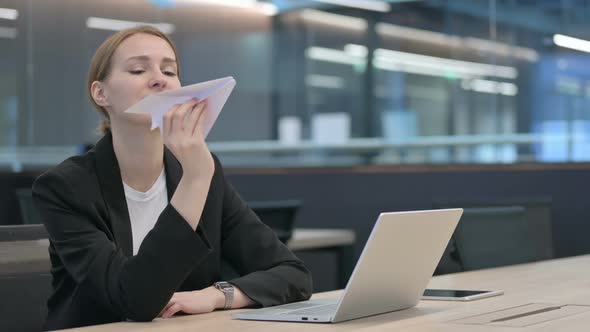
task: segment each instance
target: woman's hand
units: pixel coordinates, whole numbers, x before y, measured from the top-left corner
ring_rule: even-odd
[[[189,292],[175,292],[169,302],[159,316],[165,318],[169,318],[179,312],[190,314],[208,313],[218,309],[224,308],[225,304],[225,295],[213,286],[201,290]],[[232,304],[232,309],[242,308],[254,305],[256,303],[238,288],[234,286],[234,296]]]
[[[215,168],[213,159],[204,139],[203,127],[204,115],[206,108],[206,101],[199,102],[195,99],[191,99],[182,104],[176,106],[170,111],[164,114],[163,125],[163,139],[164,143],[172,152],[182,166],[183,170],[183,177],[187,177],[193,180],[211,179]]]
[[[179,312],[182,312],[188,314],[196,314],[212,312],[216,309],[223,308],[225,302],[225,298],[223,293],[213,287],[209,287],[202,290],[186,292],[178,292],[174,293],[168,304],[160,314],[161,317],[165,318],[169,318]]]
[[[183,175],[173,196],[169,202],[189,224],[195,231],[201,217],[215,169],[214,160],[204,140],[203,128],[204,114],[206,107],[205,102],[198,102],[193,99],[175,107],[164,115],[163,128],[163,142],[171,151],[180,163],[183,170]]]

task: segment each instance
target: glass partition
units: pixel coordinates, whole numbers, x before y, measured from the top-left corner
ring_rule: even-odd
[[[230,75],[237,79],[236,87],[208,139],[210,147],[228,167],[329,166],[387,164],[517,163],[522,162],[586,162],[590,160],[590,57],[589,0],[572,2],[540,0],[369,1],[342,5],[320,1],[228,1],[186,0],[76,1],[0,0],[0,168],[16,171],[48,168],[99,139],[95,129],[100,118],[89,103],[85,87],[87,70],[93,52],[108,35],[121,28],[138,24],[153,24],[169,34],[177,44],[180,54],[183,84],[191,84]]]

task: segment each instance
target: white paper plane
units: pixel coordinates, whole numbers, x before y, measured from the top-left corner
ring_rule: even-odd
[[[152,123],[151,130],[158,128],[163,131],[163,117],[165,113],[171,110],[174,105],[183,103],[192,98],[197,98],[200,100],[207,100],[207,107],[202,115],[205,116],[203,125],[204,132],[204,136],[207,137],[223,107],[236,84],[236,82],[232,76],[219,79],[191,85],[172,90],[164,91],[148,96],[124,111],[130,113],[147,113],[151,114]]]

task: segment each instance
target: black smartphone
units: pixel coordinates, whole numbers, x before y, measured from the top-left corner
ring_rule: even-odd
[[[439,289],[426,289],[423,294],[422,299],[427,300],[436,300],[459,301],[469,301],[495,296],[502,295],[504,291],[480,290],[461,290]]]

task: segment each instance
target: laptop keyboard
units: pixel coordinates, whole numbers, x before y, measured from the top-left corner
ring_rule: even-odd
[[[338,303],[334,303],[332,304],[320,305],[307,308],[303,309],[295,310],[287,312],[286,314],[291,315],[322,315],[331,314],[335,313]]]

